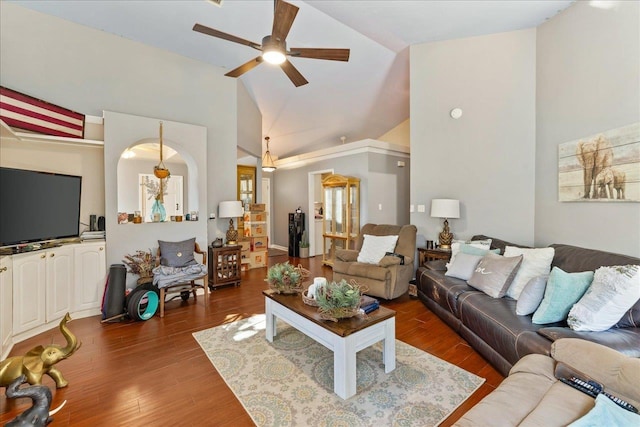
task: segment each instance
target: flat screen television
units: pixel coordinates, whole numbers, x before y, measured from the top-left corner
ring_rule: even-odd
[[[78,236],[80,224],[80,208],[82,177],[69,175],[0,167],[0,246],[13,246],[25,243],[51,240]]]

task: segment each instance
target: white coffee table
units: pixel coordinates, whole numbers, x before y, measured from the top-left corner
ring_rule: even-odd
[[[321,319],[316,308],[303,303],[300,295],[284,295],[268,290],[262,292],[265,296],[266,326],[266,339],[271,343],[276,333],[276,318],[279,318],[332,351],[334,355],[334,392],[343,399],[348,399],[356,394],[356,353],[378,342],[383,340],[383,361],[386,373],[393,371],[396,365],[395,350],[395,311],[382,307],[363,318],[359,316],[334,322]]]

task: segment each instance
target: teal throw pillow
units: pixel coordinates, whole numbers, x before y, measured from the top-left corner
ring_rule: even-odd
[[[593,280],[594,272],[590,271],[585,272],[571,273],[565,272],[558,267],[554,267],[549,276],[543,299],[539,306],[533,314],[532,322],[535,324],[545,324],[563,321],[566,319],[571,308],[585,293]]]
[[[463,253],[470,255],[483,256],[487,254],[489,252],[497,254],[500,254],[500,249],[494,249],[492,250],[481,248],[467,244],[462,244],[460,247],[460,252]]]
[[[569,425],[569,427],[624,426],[636,426],[640,425],[640,415],[637,414],[620,407],[603,394],[599,394],[595,400],[595,406],[584,416]]]

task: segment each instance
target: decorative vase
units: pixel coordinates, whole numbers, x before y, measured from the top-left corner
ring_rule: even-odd
[[[163,203],[156,199],[152,207],[151,214],[151,220],[154,222],[164,222],[166,219],[166,210],[163,204]],[[158,220],[156,220],[156,215],[158,218]]]
[[[300,247],[299,250],[299,257],[302,258],[309,258],[309,247]]]

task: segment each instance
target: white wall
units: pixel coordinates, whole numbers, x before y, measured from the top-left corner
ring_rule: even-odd
[[[434,240],[442,227],[442,220],[429,217],[430,201],[435,198],[452,198],[461,200],[461,218],[449,221],[455,238],[465,238],[481,233],[525,244],[532,244],[534,239],[535,143],[535,29],[520,31],[416,45],[411,46],[410,110],[411,114],[411,205],[425,204],[426,213],[411,213],[411,223],[417,225],[418,233]],[[463,109],[463,116],[456,121],[448,114],[455,106]]]
[[[616,1],[613,9],[592,8],[588,2],[578,2],[538,28],[537,41],[537,98],[536,205],[535,244],[566,243],[636,256],[640,256],[640,203],[584,202],[558,203],[558,144],[640,121],[640,4],[636,1]]]
[[[245,100],[238,106],[238,80],[222,76],[225,71],[220,68],[40,13],[6,2],[0,2],[0,84],[82,113],[100,116],[106,110],[205,126],[207,130],[206,177],[208,185],[204,206],[199,207],[201,218],[205,212],[217,212],[218,201],[234,199],[236,195],[236,156],[239,125],[255,126],[257,108]],[[226,223],[218,221],[207,221],[207,235],[215,236],[217,229],[226,230]],[[106,216],[115,215],[116,211],[106,210]],[[245,114],[254,118],[249,121],[244,120]],[[107,198],[116,196],[107,192]],[[201,239],[209,241],[205,234]]]

